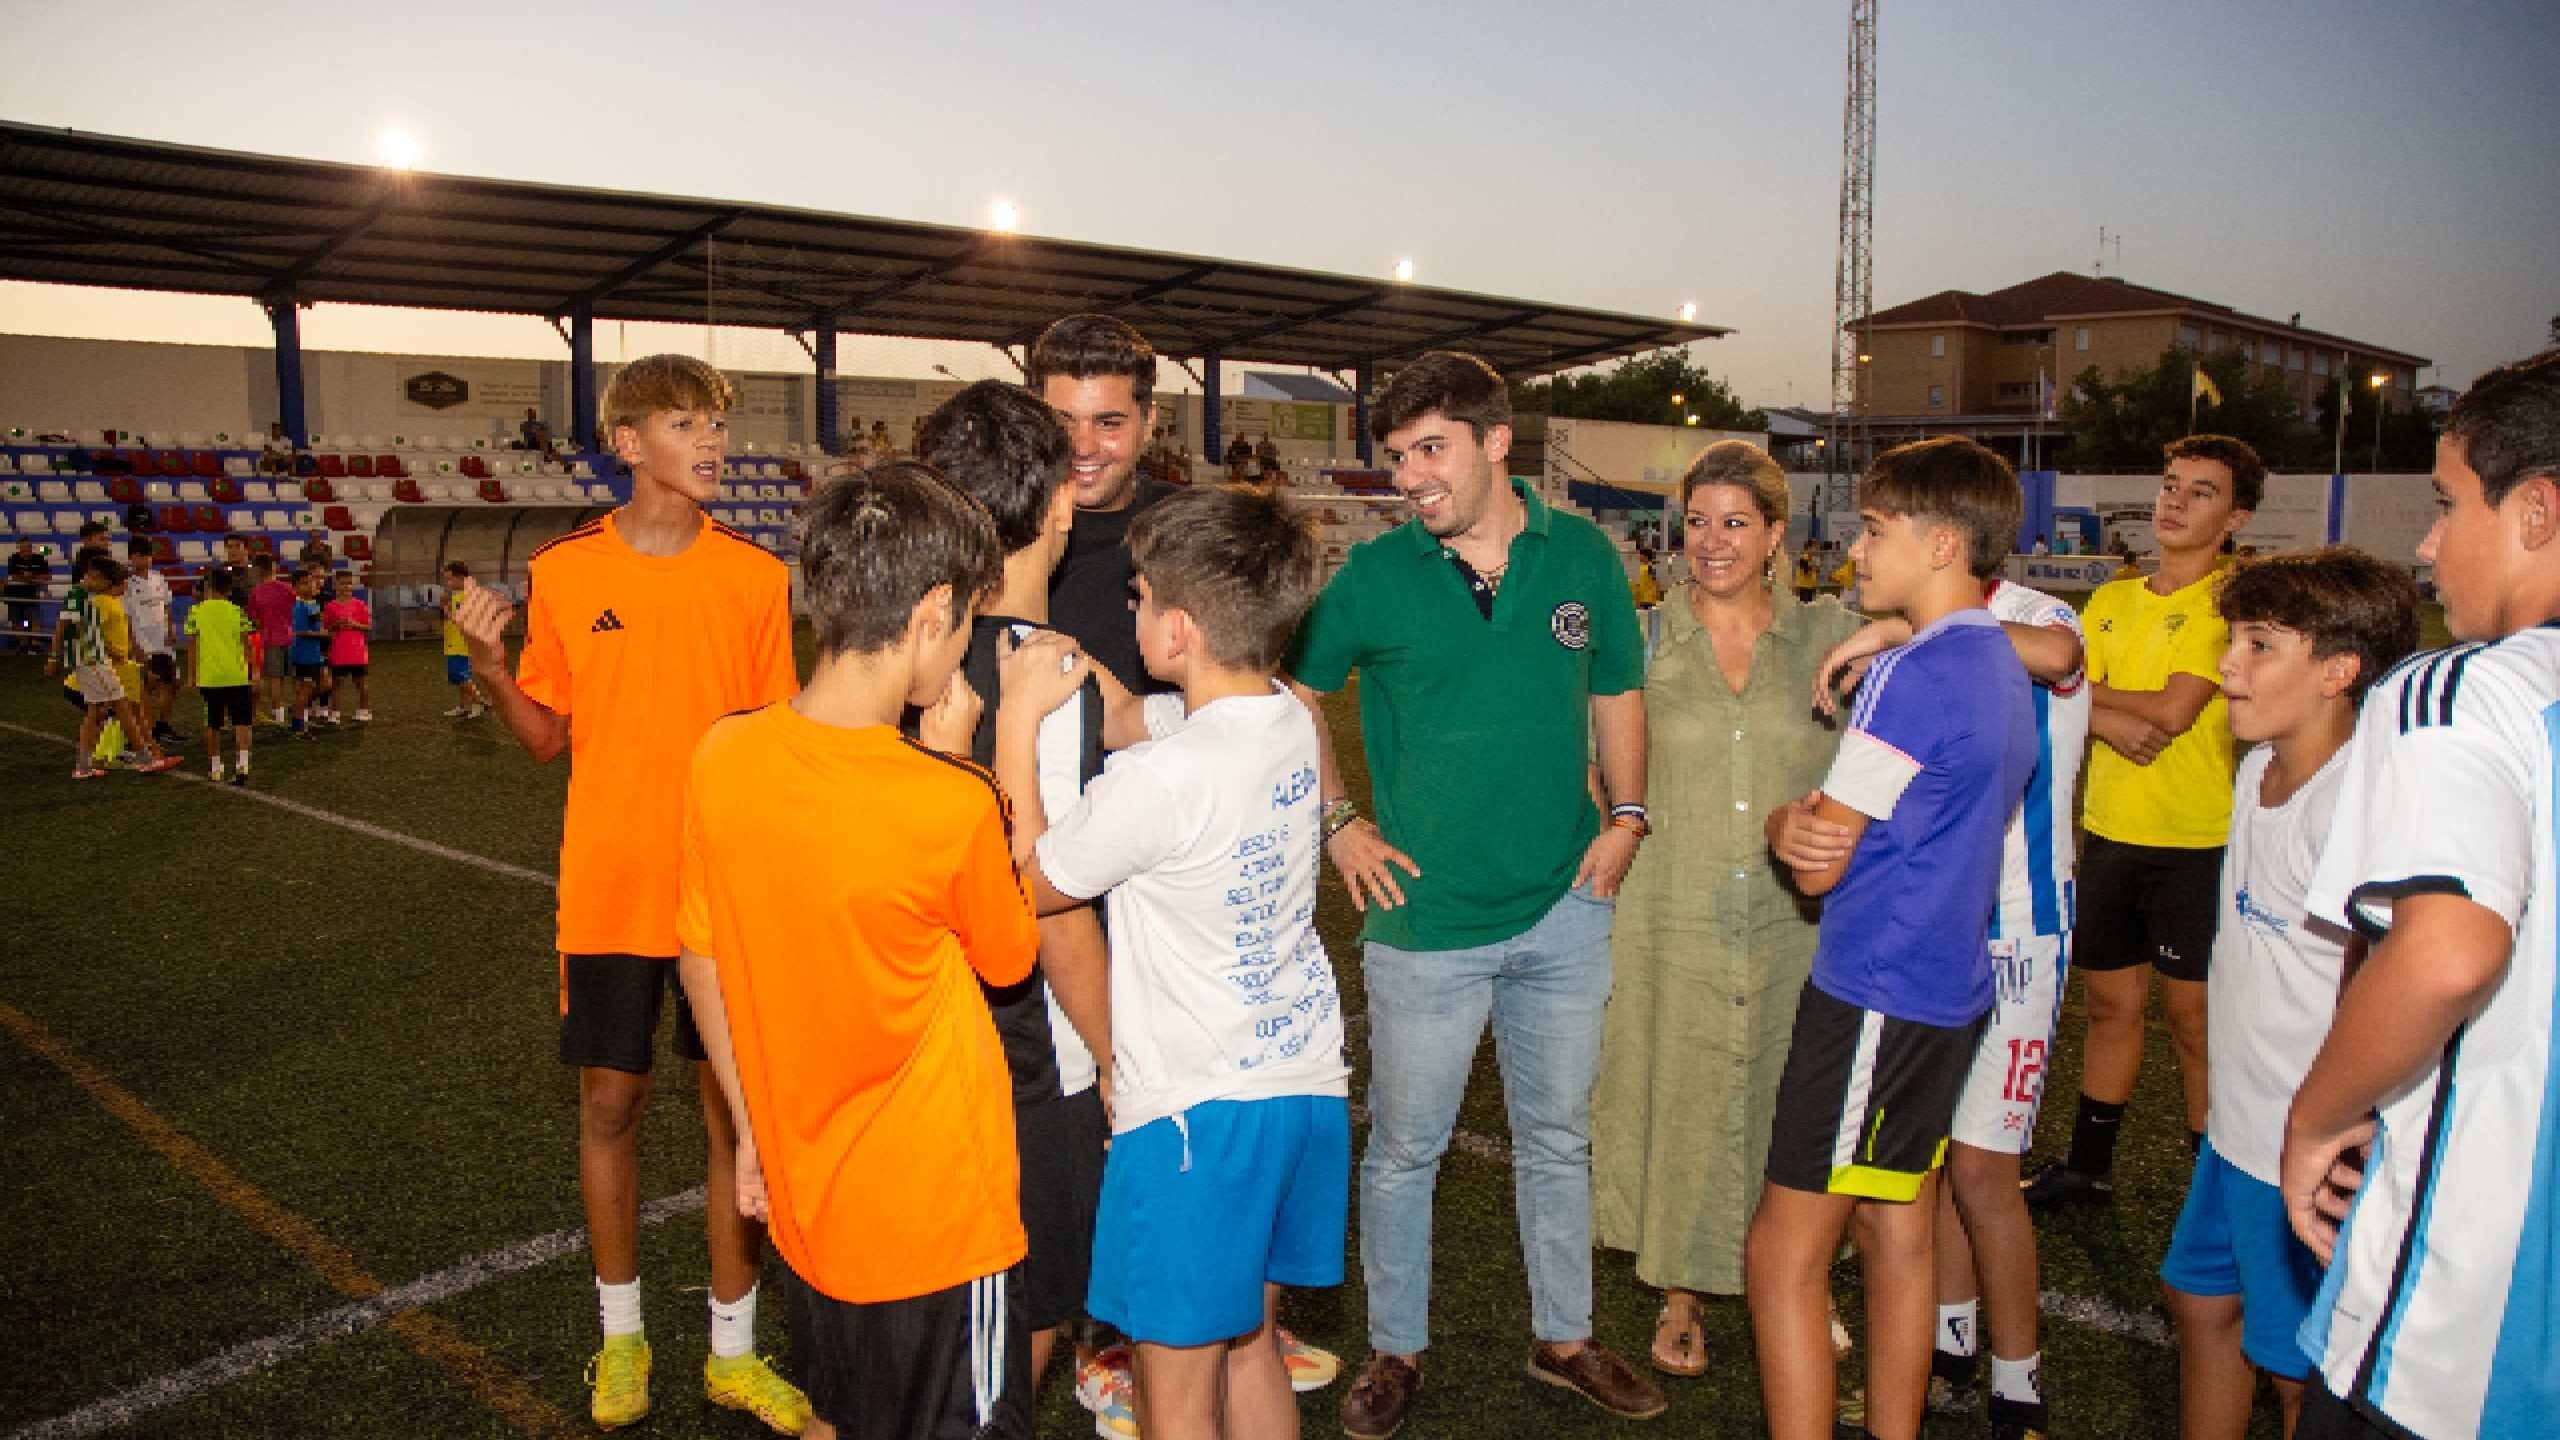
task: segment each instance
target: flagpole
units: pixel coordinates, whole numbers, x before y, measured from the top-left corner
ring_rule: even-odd
[[[2333,473],[2344,475],[2343,450],[2351,392],[2347,384],[2342,362],[2338,383],[2338,412],[2336,420],[2336,450],[2333,465]]]
[[[2197,381],[2200,374],[2200,358],[2191,358],[2190,407],[2190,418],[2187,434],[2192,436],[2195,432],[2201,388]]]

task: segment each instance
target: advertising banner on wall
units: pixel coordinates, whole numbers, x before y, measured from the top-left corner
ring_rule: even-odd
[[[520,418],[527,408],[539,411],[544,401],[540,361],[462,360],[449,357],[429,360],[405,360],[395,368],[397,394],[393,413],[404,419],[468,418],[477,419]]]

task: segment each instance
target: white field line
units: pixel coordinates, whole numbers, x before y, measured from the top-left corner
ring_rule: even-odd
[[[29,1424],[11,1433],[10,1440],[64,1440],[106,1432],[207,1391],[264,1372],[317,1345],[370,1330],[400,1314],[443,1302],[504,1278],[583,1251],[588,1241],[582,1227],[536,1236],[478,1256],[359,1301],[319,1313],[289,1327],[91,1403],[67,1414]],[[642,1227],[701,1211],[705,1203],[705,1189],[699,1186],[646,1204],[641,1212]]]

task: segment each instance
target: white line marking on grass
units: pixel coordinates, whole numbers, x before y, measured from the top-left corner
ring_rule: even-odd
[[[536,1236],[483,1254],[360,1301],[327,1310],[276,1333],[243,1344],[52,1419],[35,1422],[11,1433],[10,1440],[63,1440],[102,1433],[210,1390],[271,1370],[303,1350],[375,1328],[402,1313],[422,1309],[583,1250],[588,1238],[581,1227]],[[702,1210],[707,1200],[703,1186],[648,1202],[639,1215],[643,1228]]]
[[[551,888],[557,883],[551,874],[461,850],[249,786],[217,785],[207,776],[183,768],[152,779],[173,778],[206,786],[297,815],[340,827],[368,837],[407,847],[445,860]],[[11,722],[0,721],[0,729],[67,747],[76,746],[77,740]]]

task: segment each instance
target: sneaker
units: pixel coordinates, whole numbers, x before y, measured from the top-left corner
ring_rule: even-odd
[[[182,758],[176,755],[161,755],[138,767],[141,773],[149,774],[160,773],[180,767],[184,762]]]
[[[713,1404],[748,1412],[781,1435],[797,1436],[809,1425],[814,1413],[804,1393],[774,1370],[766,1359],[751,1354],[732,1358],[711,1357],[705,1361],[705,1397]]]
[[[288,723],[288,713],[286,707],[277,707],[272,710],[270,718],[273,724],[281,726]]]
[[[1352,1440],[1387,1440],[1403,1426],[1412,1400],[1423,1380],[1419,1363],[1382,1352],[1373,1352],[1354,1380],[1341,1407],[1340,1422],[1344,1434]]]
[[[1277,1331],[1278,1346],[1295,1393],[1308,1393],[1326,1388],[1339,1376],[1340,1358],[1331,1352],[1305,1344],[1284,1326]]]
[[[153,738],[156,743],[165,747],[175,746],[183,744],[185,738],[169,724],[161,723],[153,727]]]
[[[592,1387],[591,1418],[601,1428],[609,1430],[630,1424],[646,1416],[650,1411],[649,1382],[651,1351],[642,1334],[608,1336],[585,1372]]]
[[[1639,1420],[1654,1418],[1667,1410],[1667,1401],[1659,1387],[1595,1342],[1588,1342],[1570,1355],[1561,1354],[1554,1346],[1542,1342],[1531,1345],[1525,1368],[1531,1378],[1576,1392],[1601,1409],[1621,1419]]]
[[[2111,1176],[2087,1174],[2058,1162],[2049,1165],[2021,1185],[2024,1200],[2031,1210],[2050,1210],[2064,1205],[2101,1203],[2113,1200],[2114,1190]]]
[[[1133,1359],[1129,1346],[1117,1343],[1100,1350],[1078,1368],[1075,1384],[1075,1399],[1094,1416],[1095,1435],[1101,1440],[1135,1440],[1139,1433],[1134,1411],[1134,1382]]]
[[[456,706],[442,712],[444,718],[463,718],[470,713],[464,706]]]
[[[209,768],[209,778],[216,783],[224,783],[227,779],[228,771],[220,760],[216,759],[211,762]]]
[[[245,764],[234,770],[228,783],[236,787],[247,785],[249,775],[249,769]]]
[[[70,777],[76,781],[83,780],[90,780],[100,778],[104,772],[94,767],[76,767]]]
[[[1995,1395],[1989,1399],[1989,1429],[1992,1440],[2044,1440],[2048,1433],[2048,1412],[2045,1403],[2012,1401]]]
[[[474,705],[463,718],[476,720],[487,713],[488,707],[481,705]]]
[[[370,723],[373,718],[369,710],[360,708],[354,715],[354,719],[360,723]]]

